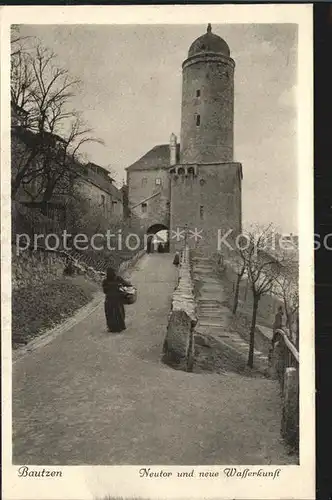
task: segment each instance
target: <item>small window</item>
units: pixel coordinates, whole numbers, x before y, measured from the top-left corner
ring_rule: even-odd
[[[201,91],[200,93],[200,89],[197,89],[196,92],[196,96],[197,98],[200,97]]]
[[[155,185],[160,185],[161,183],[161,179],[160,178],[156,178],[155,183],[157,184]]]
[[[196,126],[200,126],[200,115],[196,115]]]
[[[142,213],[146,213],[147,211],[147,203],[143,203],[141,204],[142,212]]]
[[[105,195],[101,195],[101,205],[104,206],[105,206]]]
[[[200,219],[202,220],[204,217],[204,207],[202,206],[200,206]]]
[[[147,178],[142,178],[141,184],[143,185],[141,186],[146,186],[147,182]]]

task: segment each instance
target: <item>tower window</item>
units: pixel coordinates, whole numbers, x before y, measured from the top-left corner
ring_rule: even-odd
[[[200,126],[200,115],[198,115],[200,114],[196,115],[196,126]]]
[[[155,185],[160,185],[161,183],[161,179],[160,178],[156,178],[155,183],[157,184]]]
[[[199,89],[197,90],[196,91],[196,97],[200,97],[201,91],[200,93],[200,89]]]
[[[147,182],[147,178],[143,177],[145,178],[142,178],[141,184],[143,185],[141,186],[146,186]]]
[[[200,219],[202,220],[204,217],[204,207],[202,206],[200,206]]]
[[[147,203],[142,203],[141,205],[142,213],[146,213],[147,211]]]

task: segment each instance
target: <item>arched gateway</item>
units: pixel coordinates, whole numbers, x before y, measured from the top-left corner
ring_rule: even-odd
[[[161,252],[169,252],[169,228],[163,224],[157,223],[149,227],[146,232],[146,245],[147,253],[150,253],[158,251]]]
[[[128,190],[129,209],[142,220],[150,235],[157,232],[158,224],[153,224],[156,220],[164,223],[170,231],[171,251],[181,250],[183,243],[183,227],[187,228],[189,236],[187,244],[208,255],[220,250],[220,236],[225,234],[231,229],[234,235],[242,232],[242,165],[234,160],[233,152],[234,134],[234,78],[235,64],[226,41],[212,31],[212,26],[208,24],[206,33],[202,34],[191,44],[186,58],[182,65],[181,146],[172,132],[169,143],[156,145],[137,161],[126,169]],[[175,233],[180,238],[173,238]]]

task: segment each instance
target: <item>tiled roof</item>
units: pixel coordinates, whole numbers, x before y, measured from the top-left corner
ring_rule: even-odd
[[[23,141],[26,145],[30,146],[33,144],[41,144],[47,141],[52,145],[52,144],[56,145],[56,143],[66,144],[66,142],[63,138],[56,134],[45,131],[44,130],[43,135],[37,133],[21,125],[12,125],[12,132]]]
[[[151,169],[160,168],[168,168],[170,165],[170,149],[169,144],[164,144],[162,145],[158,145],[153,148],[133,164],[126,168],[127,171],[135,171]],[[180,144],[177,144],[177,162],[179,158]]]
[[[98,174],[102,175],[108,179],[113,182],[114,180],[114,178],[112,178],[109,171],[105,168],[92,162],[89,162],[87,165],[93,170],[95,170]]]

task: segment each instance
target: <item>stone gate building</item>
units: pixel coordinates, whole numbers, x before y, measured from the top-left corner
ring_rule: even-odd
[[[195,40],[189,48],[188,57],[183,63],[181,134],[181,145],[177,143],[177,137],[172,134],[168,145],[157,145],[136,162],[127,168],[128,197],[130,210],[141,218],[147,232],[153,233],[163,229],[169,229],[171,251],[182,248],[185,239],[191,247],[197,248],[208,254],[215,253],[218,248],[218,239],[229,230],[233,230],[233,235],[240,233],[242,216],[241,201],[242,166],[233,160],[234,112],[234,72],[235,64],[230,55],[230,50],[226,42],[212,31],[209,23],[206,33]]]

